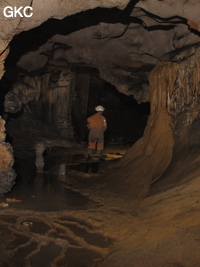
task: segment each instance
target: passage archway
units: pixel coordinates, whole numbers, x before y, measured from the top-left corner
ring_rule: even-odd
[[[2,33],[0,41],[0,77],[7,70],[5,61],[10,59],[13,64],[7,81],[2,80],[1,93],[5,99],[2,103],[2,115],[4,119],[0,118],[0,175],[2,199],[2,208],[11,207],[0,216],[2,229],[9,235],[2,234],[2,265],[24,265],[37,266],[43,256],[48,254],[48,264],[58,266],[82,264],[87,254],[86,265],[132,267],[132,262],[137,266],[155,267],[155,262],[160,266],[197,266],[199,262],[199,242],[197,238],[199,226],[199,203],[198,199],[199,177],[199,140],[198,136],[199,114],[199,1],[181,3],[168,1],[100,1],[79,1],[75,2],[61,1],[32,1],[27,2],[33,7],[34,15],[30,20],[23,18],[2,19]],[[66,150],[71,152],[74,133],[78,134],[77,139],[84,135],[78,127],[79,114],[73,104],[76,99],[76,106],[82,106],[83,116],[92,112],[92,101],[88,101],[90,109],[86,111],[87,93],[89,98],[90,81],[87,70],[98,70],[98,82],[102,89],[100,93],[102,104],[107,105],[110,97],[120,110],[123,106],[116,101],[116,94],[120,95],[121,100],[133,98],[139,103],[150,103],[151,108],[144,134],[128,150],[122,158],[102,163],[100,172],[91,175],[90,169],[82,176],[72,167],[62,180],[65,190],[70,188],[68,196],[72,190],[77,210],[73,210],[63,202],[58,213],[53,210],[46,212],[39,210],[28,210],[22,206],[38,199],[45,205],[45,201],[33,194],[29,195],[30,202],[17,202],[22,199],[9,198],[15,179],[13,164],[17,163],[15,152],[15,147],[21,136],[21,131],[26,124],[25,135],[20,145],[27,146],[31,145],[34,149],[28,151],[24,149],[25,164],[29,163],[29,155],[35,164],[35,169],[28,168],[30,173],[38,173],[39,192],[46,189],[58,189],[60,184],[49,187],[52,177],[65,176],[66,172],[65,166],[57,162],[60,154],[55,146],[63,147],[64,160],[71,160],[74,155],[66,155]],[[86,93],[79,103],[76,84],[78,80]],[[57,143],[41,142],[38,133],[42,133],[42,138],[50,137]],[[54,160],[44,162],[43,152]],[[51,192],[49,199],[53,202],[55,195]],[[108,132],[111,138],[118,139],[113,133]],[[104,92],[104,87],[111,87],[109,92]],[[75,149],[80,152],[80,140]],[[110,125],[115,122],[110,116]],[[4,125],[6,121],[7,141]],[[14,149],[8,142],[10,137]],[[108,119],[113,110],[109,109]],[[115,93],[110,85],[117,89]],[[22,1],[15,0],[16,5]],[[7,116],[4,112],[12,114]]]

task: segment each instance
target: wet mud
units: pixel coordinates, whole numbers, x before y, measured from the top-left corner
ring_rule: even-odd
[[[68,171],[73,170],[82,173],[98,173],[98,162],[91,163],[85,162],[83,155],[67,155],[64,150],[55,149],[45,154],[45,165],[43,171],[37,171],[35,164],[34,157],[22,158],[16,159],[15,168],[17,175],[16,183],[10,192],[0,198],[1,203],[6,203],[7,206],[0,206],[0,267],[30,267],[53,267],[91,267],[97,266],[102,261],[104,256],[108,251],[110,247],[114,245],[115,239],[104,233],[102,224],[100,220],[91,219],[94,215],[95,210],[104,205],[85,195],[66,186],[62,179],[66,177]],[[64,173],[60,173],[60,167],[63,162],[65,166]],[[88,216],[88,212],[93,214]]]

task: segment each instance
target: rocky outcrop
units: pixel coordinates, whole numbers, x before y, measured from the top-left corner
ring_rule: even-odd
[[[0,157],[0,182],[1,180],[0,187],[0,194],[6,193],[6,192],[10,191],[12,187],[14,184],[14,182],[16,175],[13,169],[12,168],[14,161],[12,148],[10,144],[5,142],[5,129],[4,124],[5,124],[4,120],[0,117],[0,152],[1,150]]]
[[[174,10],[169,1],[163,3],[151,1],[135,1],[129,4],[125,1],[112,1],[112,3],[104,1],[87,3],[84,0],[75,7],[75,3],[72,4],[65,1],[48,2],[48,9],[45,1],[41,2],[32,1],[33,15],[31,18],[22,18],[13,30],[14,34],[38,26],[50,17],[53,18],[41,26],[27,34],[23,33],[25,39],[18,42],[22,51],[18,66],[26,72],[32,72],[50,65],[52,60],[48,55],[55,56],[52,52],[61,52],[55,46],[62,46],[62,61],[66,63],[82,65],[96,68],[100,71],[101,78],[111,83],[121,92],[129,95],[133,95],[139,102],[144,101],[149,101],[149,97],[144,97],[144,94],[148,93],[148,82],[147,75],[161,56],[165,53],[191,43],[198,42],[199,38],[193,29],[198,30],[198,17],[195,15],[198,3],[191,5],[187,2],[183,4],[174,3]],[[56,5],[58,8],[52,8]],[[61,20],[52,20],[56,18]],[[112,5],[113,9],[109,9]]]
[[[181,86],[192,79],[194,85],[198,83],[198,63],[195,63],[194,74],[188,75],[188,70],[175,71],[174,68],[182,68],[181,62],[186,62],[188,57],[193,58],[193,52],[187,57],[169,54],[171,58],[163,58],[159,61],[163,54],[168,52],[199,41],[198,35],[200,20],[198,14],[199,2],[194,0],[191,4],[188,0],[183,3],[169,1],[130,1],[120,0],[106,1],[66,1],[59,0],[31,1],[27,0],[26,5],[33,7],[33,17],[1,17],[0,62],[1,60],[0,77],[4,74],[4,61],[9,51],[8,46],[13,37],[23,31],[22,39],[18,39],[17,43],[13,42],[11,56],[17,58],[16,63],[21,75],[31,75],[36,72],[43,73],[51,71],[55,66],[56,58],[59,66],[66,69],[69,64],[90,67],[98,69],[101,77],[115,86],[119,92],[129,95],[133,95],[138,102],[150,100],[152,109],[147,128],[144,137],[134,146],[121,163],[122,167],[127,167],[127,184],[134,183],[136,177],[143,177],[142,182],[149,184],[158,178],[167,167],[172,157],[173,145],[174,126],[171,126],[172,119],[181,113],[185,114],[186,121],[192,122],[197,113],[195,101],[190,102],[190,91],[194,92],[194,99],[198,90],[187,87],[184,92],[175,90],[176,86]],[[138,164],[147,167],[142,169],[142,175],[137,171],[133,172]],[[16,0],[11,4],[15,6],[22,6],[22,0]],[[35,27],[39,27],[26,35],[26,31]],[[16,97],[12,95],[5,100],[12,100]],[[20,110],[20,99],[15,109]],[[176,77],[182,77],[185,73],[187,78],[180,79]],[[185,111],[189,104],[190,114]],[[152,71],[153,67],[159,60],[157,67]],[[60,123],[66,124],[66,120]],[[161,153],[159,159],[157,153]],[[138,183],[136,187],[142,185]],[[137,164],[133,163],[136,159]],[[20,53],[16,55],[19,49]]]
[[[169,165],[171,161],[179,160],[191,152],[199,146],[194,140],[191,140],[191,128],[194,128],[198,118],[200,109],[199,100],[200,66],[199,68],[200,49],[200,45],[197,44],[163,56],[149,75],[151,103],[151,113],[149,117],[147,126],[144,135],[127,153],[117,165],[115,171],[108,174],[106,179],[111,189],[118,193],[127,194],[137,197],[144,197],[148,192],[150,185],[160,178]],[[198,140],[198,136],[194,139]]]

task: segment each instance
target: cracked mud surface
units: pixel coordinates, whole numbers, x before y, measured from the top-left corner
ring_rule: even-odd
[[[102,260],[103,255],[108,252],[109,247],[112,246],[115,240],[104,233],[102,223],[88,217],[90,215],[85,213],[85,219],[83,213],[80,220],[74,212],[62,212],[62,214],[54,214],[12,210],[11,209],[1,212],[0,217],[0,223],[1,255],[0,266],[73,266],[97,266],[96,264]]]

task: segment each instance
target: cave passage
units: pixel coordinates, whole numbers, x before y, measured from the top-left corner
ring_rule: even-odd
[[[0,160],[0,266],[111,267],[137,267],[199,266],[199,236],[200,222],[199,218],[200,158],[199,154],[200,140],[200,55],[198,1],[184,1],[183,5],[176,1],[144,1],[140,0],[122,1],[76,1],[49,0],[48,7],[42,16],[37,11],[31,25],[25,18],[2,19],[2,33],[0,63]],[[88,137],[87,118],[95,113],[95,108],[100,104],[106,109],[103,113],[108,125],[105,135],[105,147],[103,151],[103,160],[99,160],[97,150],[93,154],[92,161],[88,161]],[[31,5],[39,8],[48,1],[31,0]],[[26,30],[40,23],[42,24],[31,30]]]
[[[10,206],[15,208],[45,211],[56,211],[67,209],[87,209],[88,205],[92,205],[92,200],[73,190],[84,186],[84,180],[74,182],[73,178],[66,184],[59,175],[59,167],[64,164],[66,171],[64,175],[65,179],[74,170],[80,175],[90,175],[99,173],[99,165],[96,153],[94,151],[94,163],[86,163],[88,131],[86,124],[86,118],[95,113],[94,107],[100,104],[105,107],[104,115],[107,119],[108,127],[105,133],[105,144],[104,157],[105,161],[120,159],[126,152],[143,134],[150,111],[149,103],[138,104],[132,95],[128,96],[120,92],[111,84],[101,79],[98,70],[94,68],[80,66],[63,68],[56,67],[52,70],[32,76],[19,74],[20,71],[9,57],[5,65],[7,67],[6,72],[1,81],[1,114],[6,122],[6,140],[13,146],[14,162],[13,168],[17,176],[13,187],[2,200],[10,200]],[[37,148],[41,143],[44,148],[42,152],[43,168],[38,171],[36,166]]]
[[[72,147],[62,147],[64,139],[57,135],[50,136],[48,131],[43,132],[37,128],[38,118],[34,117],[32,112],[25,113],[23,110],[15,114],[8,114],[6,128],[8,124],[7,135],[7,139],[13,146],[14,156],[15,162],[13,167],[17,175],[15,184],[2,200],[11,199],[10,207],[24,209],[30,209],[42,211],[57,211],[67,209],[87,209],[88,205],[92,205],[92,201],[73,190],[84,187],[84,179],[78,182],[70,181],[65,184],[61,178],[65,178],[69,175],[71,170],[77,171],[78,175],[91,174],[98,174],[99,170],[97,154],[94,152],[93,163],[86,163],[87,151],[87,145],[88,131],[85,124],[82,120],[81,114],[77,113],[81,109],[73,110],[76,105],[76,100],[72,106],[72,121],[74,129],[74,138]],[[149,110],[149,104],[139,104],[134,100],[132,96],[127,96],[117,91],[114,86],[99,79],[98,72],[93,70],[91,77],[88,99],[87,117],[95,113],[94,108],[99,102],[106,107],[105,113],[108,123],[108,129],[105,135],[105,142],[104,157],[105,161],[115,160],[121,158],[126,152],[143,134],[148,116]],[[43,153],[44,168],[38,172],[36,165],[36,149],[35,144],[42,143],[43,141],[45,145],[45,149]],[[65,165],[64,177],[59,177],[59,169],[61,165]],[[52,132],[53,127],[48,123],[47,128]],[[30,102],[30,110],[35,108]],[[79,127],[83,125],[83,130]]]
[[[55,147],[59,147],[61,156],[63,148],[70,153],[75,154],[70,149],[80,150],[77,155],[81,152],[82,163],[67,159],[59,158],[60,164],[68,164],[67,168],[76,170],[82,173],[90,174],[99,173],[99,165],[96,161],[92,165],[85,162],[87,152],[88,132],[86,121],[88,117],[95,113],[94,107],[102,104],[105,108],[104,115],[107,119],[108,127],[105,133],[105,146],[104,157],[105,161],[114,160],[122,157],[130,146],[143,136],[150,111],[150,105],[148,101],[138,104],[131,92],[133,84],[128,95],[119,92],[115,86],[101,78],[101,74],[98,69],[84,63],[80,58],[80,63],[68,63],[65,52],[70,51],[71,46],[66,45],[64,38],[71,33],[97,25],[101,19],[103,23],[110,19],[109,23],[119,22],[123,24],[130,23],[117,16],[120,12],[115,9],[111,10],[105,10],[97,9],[82,13],[59,21],[52,19],[33,29],[15,36],[10,44],[10,52],[5,61],[5,73],[0,82],[1,92],[0,115],[5,119],[6,139],[13,147],[14,164],[13,169],[17,176],[14,187],[9,194],[8,198],[21,199],[21,203],[16,203],[18,206],[29,203],[32,208],[35,202],[36,209],[62,209],[65,205],[69,206],[67,198],[70,194],[73,203],[73,193],[60,182],[58,176],[51,169],[46,171],[47,166],[48,152]],[[39,53],[39,57],[30,58],[29,66],[36,64],[35,70],[31,71],[23,66],[23,57],[42,48],[47,42],[47,50],[43,49]],[[140,73],[140,68],[134,77],[138,92],[142,91],[142,83],[147,84],[147,76]],[[49,39],[57,34],[61,34],[64,43],[54,41],[54,44],[49,46]],[[58,202],[53,203],[50,192],[44,188],[51,189],[56,186],[52,193]],[[90,24],[82,24],[90,16]],[[59,166],[52,162],[53,166],[58,170]],[[80,196],[81,201],[85,204],[85,199]],[[39,198],[34,196],[38,190]],[[97,156],[94,152],[94,162]],[[23,194],[23,189],[29,193]],[[39,202],[45,204],[40,207]],[[104,18],[101,15],[104,10]],[[41,167],[36,166],[41,163]],[[29,200],[29,195],[33,196]]]

